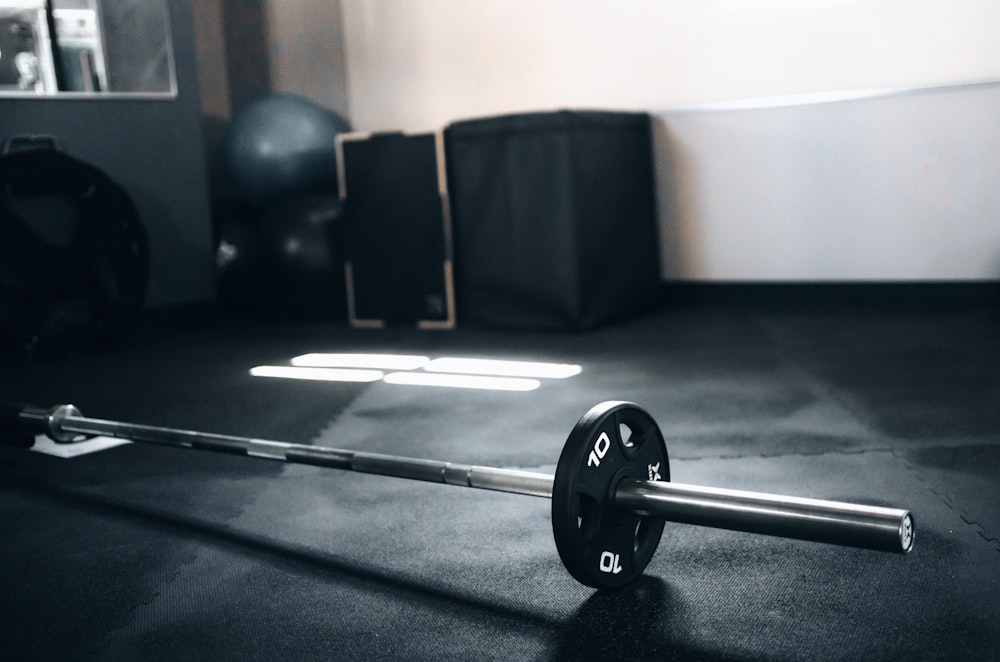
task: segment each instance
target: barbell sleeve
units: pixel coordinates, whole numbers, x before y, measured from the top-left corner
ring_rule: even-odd
[[[906,510],[720,488],[713,488],[675,483],[627,480],[620,483],[615,490],[615,505],[623,512],[668,521],[810,541],[905,554],[913,547],[914,525],[911,513]]]

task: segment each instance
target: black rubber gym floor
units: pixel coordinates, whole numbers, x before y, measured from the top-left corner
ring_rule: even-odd
[[[626,590],[599,593],[578,584],[563,570],[552,539],[548,500],[137,444],[70,459],[0,448],[0,645],[5,659],[657,659],[746,660],[998,659],[1000,650],[1000,314],[995,304],[932,305],[679,305],[587,333],[357,331],[335,324],[160,320],[144,323],[118,348],[95,355],[3,367],[0,399],[46,405],[73,402],[87,416],[551,473],[570,428],[595,403],[613,398],[636,401],[656,416],[667,440],[674,481],[911,508],[918,524],[915,548],[908,557],[670,523],[644,578]],[[534,392],[462,390],[383,383],[344,384],[251,377],[255,364],[285,365],[296,355],[315,351],[409,353],[578,363],[579,376],[543,382]]]

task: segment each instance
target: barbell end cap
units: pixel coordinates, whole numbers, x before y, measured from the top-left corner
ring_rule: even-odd
[[[908,554],[912,549],[916,535],[914,519],[910,512],[906,512],[901,519],[899,529],[900,548],[902,554]]]

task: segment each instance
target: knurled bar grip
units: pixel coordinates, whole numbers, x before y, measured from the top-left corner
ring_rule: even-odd
[[[184,447],[329,468],[415,480],[551,498],[553,477],[549,475],[516,470],[487,467],[332,448],[134,424],[69,415],[58,419],[59,430],[65,433],[106,436],[153,444]]]

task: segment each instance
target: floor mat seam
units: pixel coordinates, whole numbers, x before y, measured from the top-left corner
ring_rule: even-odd
[[[778,333],[775,333],[765,321],[758,318],[757,322],[764,332],[771,340],[785,361],[808,382],[829,398],[836,405],[873,437],[878,438],[883,435],[871,423],[868,417],[864,415],[842,390],[835,387],[827,381],[816,376],[801,360],[793,346],[783,341]]]
[[[989,534],[983,525],[973,518],[964,510],[954,505],[946,494],[942,493],[938,486],[921,473],[917,468],[900,455],[898,450],[892,449],[891,454],[898,461],[948,509],[957,515],[966,527],[973,529],[977,535],[987,543],[992,545],[995,552],[1000,553],[1000,539]]]

